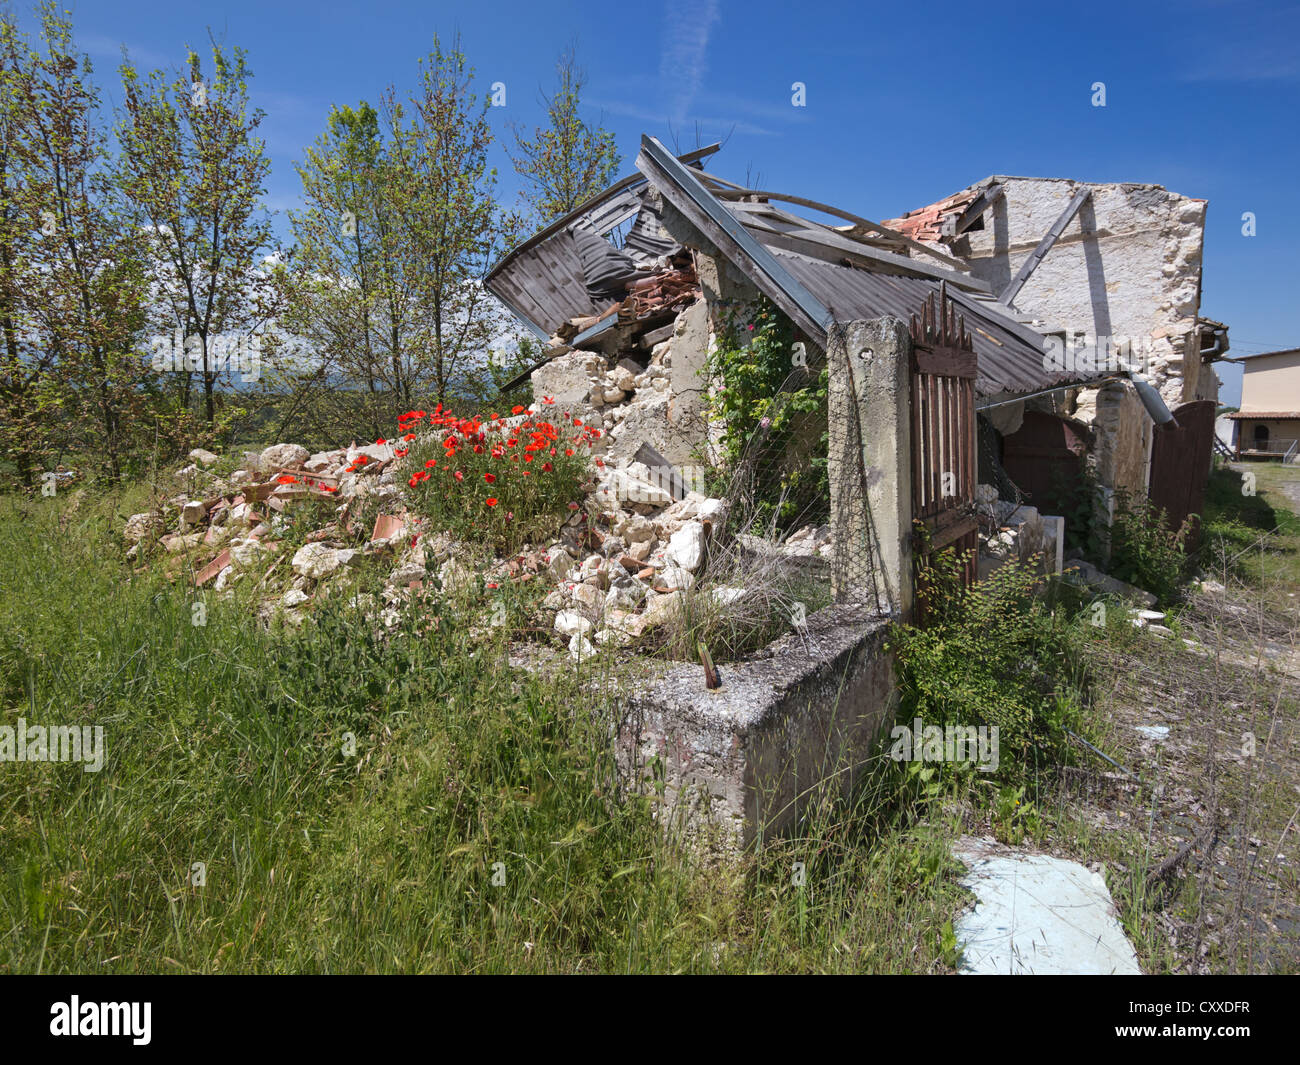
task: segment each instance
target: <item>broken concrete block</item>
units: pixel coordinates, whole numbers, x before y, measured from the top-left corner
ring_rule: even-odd
[[[578,611],[559,611],[556,616],[554,624],[554,630],[564,636],[575,636],[584,634],[594,628],[593,624],[588,618]]]
[[[189,500],[182,508],[180,518],[182,528],[198,524],[207,516],[207,506],[202,500]]]
[[[569,655],[576,661],[586,660],[595,654],[596,650],[592,643],[584,635],[576,634],[569,641]]]
[[[989,839],[962,838],[954,848],[954,855],[970,868],[962,883],[977,896],[976,906],[955,923],[963,954],[960,972],[974,974],[1002,974],[1141,975],[1135,951],[1125,934],[1103,876],[1073,861],[1014,850]]]
[[[299,467],[309,459],[311,453],[299,444],[283,443],[268,447],[261,452],[257,461],[257,468],[264,472],[270,472],[281,467]]]
[[[702,524],[693,520],[684,525],[670,537],[664,554],[668,561],[692,573],[699,568],[703,561],[705,544],[705,536]]]
[[[343,567],[350,564],[358,553],[355,549],[338,549],[330,548],[320,543],[310,543],[298,550],[294,556],[291,563],[293,570],[302,576],[318,579],[326,577]]]
[[[128,544],[135,544],[147,538],[152,538],[160,534],[164,527],[161,517],[154,513],[141,513],[129,516],[124,529],[124,538]]]
[[[666,565],[656,573],[652,586],[656,592],[670,593],[688,590],[694,585],[694,577],[692,573],[676,565]]]
[[[546,556],[547,567],[557,580],[563,580],[569,576],[573,566],[573,561],[567,550],[561,545],[556,545],[548,550]]]
[[[269,548],[250,536],[249,538],[235,539],[230,542],[229,551],[231,564],[238,570],[242,570],[256,567],[266,555],[273,553],[273,549]]]

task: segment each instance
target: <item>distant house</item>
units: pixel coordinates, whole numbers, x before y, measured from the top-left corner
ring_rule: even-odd
[[[1229,416],[1237,425],[1235,445],[1240,456],[1245,459],[1277,459],[1283,462],[1294,462],[1300,459],[1300,347],[1232,359],[1244,366],[1241,409]]]

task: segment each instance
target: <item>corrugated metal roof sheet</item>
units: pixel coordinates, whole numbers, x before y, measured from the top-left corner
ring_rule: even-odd
[[[784,267],[829,307],[838,322],[874,318],[889,314],[908,322],[913,314],[919,314],[927,298],[941,285],[931,278],[886,274],[848,266],[840,266],[787,251],[773,250]],[[980,311],[977,300],[963,299],[950,288],[948,294],[959,301],[978,359],[977,391],[981,396],[1033,392],[1084,378],[1080,375],[1049,371],[1044,368],[1044,347],[1025,338],[1026,326],[1013,331],[1012,324],[991,309]]]

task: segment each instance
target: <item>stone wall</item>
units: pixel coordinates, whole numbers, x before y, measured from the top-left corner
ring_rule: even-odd
[[[1218,386],[1201,373],[1199,351],[1184,365],[1189,346],[1195,347],[1195,331],[1199,312],[1205,202],[1171,192],[1155,184],[1091,184],[1092,193],[1015,299],[1016,308],[1045,322],[1091,336],[1126,337],[1132,342],[1134,355],[1148,364],[1150,376],[1170,408],[1194,398],[1216,398],[1203,393]],[[1071,200],[1080,183],[1062,179],[996,177],[1006,196],[985,215],[985,229],[968,232],[951,247],[969,261],[972,272],[1000,292]]]
[[[1092,194],[1014,300],[1016,308],[1043,323],[1089,338],[1109,337],[1130,362],[1147,374],[1170,410],[1197,399],[1218,399],[1219,379],[1212,366],[1201,361],[1197,329],[1206,203],[1146,184],[1091,184]],[[1080,183],[1062,179],[998,177],[1006,196],[985,215],[985,229],[969,232],[952,244],[953,250],[969,259],[972,272],[1000,292],[1071,200]],[[1091,458],[1103,485],[1111,489],[1145,490],[1150,466],[1153,425],[1130,385],[1119,383],[1096,389],[1080,389],[1065,409],[1097,430]]]

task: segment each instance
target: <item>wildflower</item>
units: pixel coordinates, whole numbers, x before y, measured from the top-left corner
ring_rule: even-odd
[[[496,479],[495,475],[491,473],[484,473],[484,481],[489,484],[493,483]]]
[[[284,485],[297,483],[297,478],[290,475],[282,475],[277,478],[277,483]]]
[[[579,509],[579,505],[575,502],[569,502],[568,507],[571,511],[575,511]]]
[[[551,472],[553,468],[552,464],[548,462],[543,464],[542,469],[543,472]]]
[[[490,507],[495,507],[499,501],[494,497],[488,497],[485,501],[486,505]]]
[[[515,405],[512,409],[512,414],[517,415],[523,412],[526,409],[520,405]]]
[[[574,455],[574,448],[568,448],[565,452],[566,456],[570,456]]]
[[[376,446],[384,446],[387,442],[385,438],[381,438],[376,441]]]
[[[435,468],[437,465],[437,459],[429,459],[424,464],[426,468]]]
[[[456,470],[453,475],[455,479],[459,482],[463,482],[464,476],[463,472],[459,470]]]
[[[543,404],[550,405],[554,405],[556,401],[553,397],[542,396],[542,400]]]

